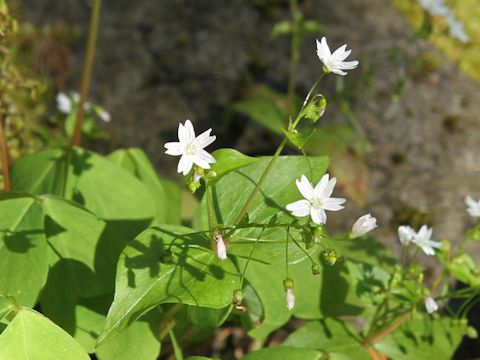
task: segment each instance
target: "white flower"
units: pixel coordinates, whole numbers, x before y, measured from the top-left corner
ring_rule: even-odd
[[[287,307],[290,311],[291,310],[294,308],[295,304],[295,297],[293,288],[289,287],[286,290],[286,297]]]
[[[402,245],[406,245],[410,243],[413,239],[415,237],[416,233],[410,226],[400,226],[398,229],[398,233],[399,239]]]
[[[425,307],[428,314],[431,314],[437,311],[438,309],[438,305],[435,301],[431,296],[428,296],[425,300]]]
[[[216,242],[217,254],[217,255],[220,260],[224,260],[227,259],[227,253],[225,244],[223,238],[222,234],[218,232],[217,231],[214,235],[214,238]]]
[[[471,217],[480,217],[480,199],[479,201],[475,201],[472,197],[468,196],[466,196],[465,199],[465,203],[467,206],[467,211]]]
[[[192,168],[193,164],[195,164],[202,168],[206,169],[210,169],[210,163],[215,163],[216,159],[203,149],[216,140],[216,136],[210,136],[211,128],[196,137],[193,126],[190,120],[186,119],[185,125],[179,123],[178,134],[179,142],[169,142],[164,145],[166,149],[165,154],[176,156],[181,156],[177,169],[178,173],[188,174]]]
[[[105,122],[109,122],[111,121],[111,117],[110,113],[109,113],[105,110],[102,109],[97,113],[100,119]]]
[[[432,229],[427,227],[425,224],[420,229],[415,235],[412,241],[422,249],[426,255],[434,255],[435,253],[434,248],[440,248],[442,243],[431,240],[432,233]]]
[[[296,181],[297,187],[304,198],[305,199],[291,203],[286,206],[287,210],[291,211],[293,216],[300,217],[310,216],[313,222],[319,225],[326,223],[327,218],[325,210],[332,211],[338,211],[345,207],[341,205],[347,201],[342,198],[333,198],[331,197],[336,181],[335,177],[329,180],[329,174],[325,174],[314,188],[305,175],[302,175],[301,179]]]
[[[346,51],[347,44],[342,46],[333,52],[333,54],[331,53],[325,37],[322,37],[321,42],[316,39],[317,47],[317,54],[327,70],[340,75],[344,75],[348,74],[342,70],[350,70],[354,69],[358,66],[359,62],[355,60],[356,61],[343,61],[351,54],[351,50]]]
[[[452,15],[447,16],[447,20],[449,24],[449,32],[451,36],[457,39],[463,43],[468,43],[470,39],[466,32],[465,31],[463,24],[455,18],[452,13]]]
[[[57,94],[56,98],[57,106],[59,110],[60,111],[67,114],[71,112],[72,108],[72,100],[65,93],[61,92]]]
[[[377,224],[376,223],[377,219],[376,218],[371,216],[371,214],[367,214],[362,216],[354,223],[352,227],[351,236],[354,238],[359,237],[367,233],[376,228],[377,228]]]

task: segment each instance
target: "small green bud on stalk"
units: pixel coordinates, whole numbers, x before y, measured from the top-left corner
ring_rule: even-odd
[[[332,266],[341,259],[334,250],[330,249],[326,250],[323,253],[324,258],[327,264]]]
[[[315,263],[313,265],[312,263],[311,270],[313,275],[319,275],[320,273],[320,269],[319,264]]]

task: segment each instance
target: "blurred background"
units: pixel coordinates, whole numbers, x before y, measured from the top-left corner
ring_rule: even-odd
[[[400,224],[409,224],[417,228],[423,223],[434,225],[434,238],[460,242],[470,220],[465,210],[464,196],[480,197],[480,87],[480,7],[477,0],[298,0],[297,11],[303,15],[295,89],[298,103],[323,70],[316,53],[315,39],[326,35],[332,50],[346,43],[353,51],[349,59],[360,60],[360,66],[345,77],[330,75],[323,80],[319,88],[328,100],[327,109],[305,150],[311,155],[332,155],[331,171],[339,180],[339,191],[349,200],[347,210],[329,216],[329,226],[350,226],[353,218],[368,212],[378,217],[380,226],[377,236],[393,249],[397,244],[395,229]],[[119,147],[139,146],[148,153],[160,174],[183,182],[176,172],[176,159],[164,155],[163,143],[175,140],[178,123],[191,118],[199,132],[212,127],[218,139],[210,148],[233,147],[249,155],[271,155],[281,140],[277,127],[285,116],[291,59],[291,34],[288,21],[293,17],[289,0],[103,0],[100,25],[89,101],[102,106],[111,116],[111,121],[96,120],[94,128],[87,131],[85,146],[106,153]],[[19,22],[17,32],[7,41],[11,80],[4,84],[12,112],[17,115],[7,125],[12,158],[39,148],[63,143],[68,120],[57,108],[56,97],[59,92],[70,94],[79,91],[90,12],[90,1],[70,0],[13,0],[8,2],[11,16]],[[188,220],[194,199],[185,193],[184,217]]]

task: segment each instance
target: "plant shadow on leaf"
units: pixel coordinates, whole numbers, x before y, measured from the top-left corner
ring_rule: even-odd
[[[360,307],[346,303],[348,292],[349,294],[349,284],[346,278],[348,271],[346,265],[342,263],[338,263],[332,266],[327,264],[326,263],[322,256],[319,260],[323,262],[322,281],[322,286],[320,300],[320,307],[322,312],[325,316],[334,317],[345,315],[357,315],[361,313],[363,309]]]
[[[74,334],[76,328],[75,313],[75,308],[78,299],[82,293],[82,288],[88,288],[89,284],[95,282],[95,275],[90,268],[83,263],[79,261],[71,259],[60,259],[50,270],[46,286],[44,288],[40,302],[44,314],[70,334]],[[65,275],[67,273],[74,277],[76,281],[65,281]]]
[[[3,237],[3,241],[7,249],[12,252],[17,253],[25,253],[36,246],[31,242],[33,241],[32,236],[39,235],[43,234],[43,230],[39,229],[37,230],[26,230],[20,231],[0,230],[0,232],[5,234]]]
[[[106,221],[106,225],[97,245],[95,259],[95,270],[99,273],[111,284],[111,288],[105,289],[106,293],[114,290],[116,266],[122,250],[129,241],[137,236],[142,231],[149,226],[151,219],[144,219],[142,220],[110,220]]]

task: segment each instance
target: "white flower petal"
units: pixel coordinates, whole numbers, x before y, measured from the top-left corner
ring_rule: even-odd
[[[293,216],[300,217],[308,216],[310,213],[310,205],[309,201],[302,199],[287,205],[286,208],[289,211],[291,211]]]
[[[187,143],[191,143],[193,142],[195,138],[195,134],[193,126],[190,120],[187,119],[185,122],[184,128],[184,132],[185,140]]]
[[[326,223],[327,217],[325,211],[322,209],[316,209],[312,207],[310,210],[310,215],[313,222],[319,225],[324,224]]]
[[[351,233],[353,238],[357,237],[362,236],[374,229],[377,228],[376,219],[376,218],[371,216],[371,214],[367,214],[362,216],[353,224]]]
[[[323,194],[325,191],[329,183],[329,174],[327,173],[326,175],[325,173],[317,184],[314,189],[314,193],[316,198],[320,199],[324,197]]]
[[[302,176],[300,180],[296,180],[296,184],[298,189],[304,198],[308,200],[312,199],[314,195],[314,190],[312,185],[305,175],[302,175]]]
[[[203,149],[215,141],[216,137],[214,136],[210,136],[212,129],[208,129],[193,140],[193,144],[197,146],[198,148]]]
[[[164,152],[169,155],[178,156],[183,154],[183,149],[180,143],[178,142],[168,142],[170,143],[166,143],[164,146],[167,150]]]
[[[400,226],[398,229],[398,234],[401,244],[406,245],[412,241],[416,234],[414,230],[409,226]]]
[[[324,210],[333,211],[338,211],[344,209],[344,206],[342,206],[346,201],[346,199],[342,198],[330,198],[323,200],[322,207]]]
[[[207,169],[211,168],[210,167],[210,163],[215,163],[216,161],[214,157],[209,154],[209,153],[202,149],[197,152],[197,154],[193,156],[193,162],[202,168]]]
[[[287,288],[286,293],[286,297],[287,307],[290,311],[291,310],[294,308],[295,304],[295,297],[294,292],[292,288]]]
[[[351,70],[356,68],[359,64],[359,62],[357,61],[351,61],[347,62],[341,62],[339,68],[343,69],[344,70]]]
[[[182,155],[180,159],[177,167],[177,171],[178,173],[182,173],[186,176],[191,170],[193,165],[193,160],[191,156],[189,155]]]

